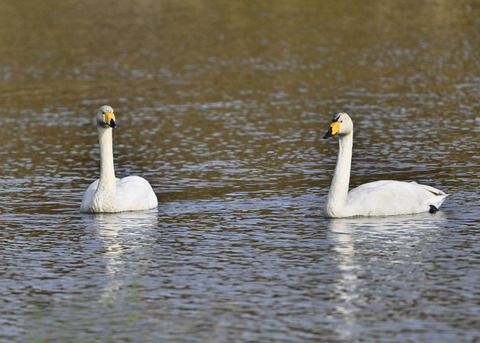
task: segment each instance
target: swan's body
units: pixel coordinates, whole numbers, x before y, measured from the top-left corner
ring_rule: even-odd
[[[98,111],[96,116],[97,126],[99,133],[100,157],[100,178],[92,183],[85,192],[80,208],[80,212],[97,213],[107,213],[142,210],[151,209],[157,207],[158,201],[154,192],[148,181],[138,176],[130,176],[120,179],[115,177],[113,158],[112,135],[112,129],[117,127],[113,113],[113,109],[109,106],[102,106]]]
[[[350,117],[345,113],[339,113],[333,118],[331,126],[324,139],[337,135],[339,136],[339,152],[332,182],[328,195],[324,214],[328,217],[374,216],[410,214],[424,212],[435,212],[440,206],[448,195],[442,191],[429,186],[421,185],[414,182],[408,182],[385,180],[368,183],[348,191],[350,175],[353,141],[353,123]]]

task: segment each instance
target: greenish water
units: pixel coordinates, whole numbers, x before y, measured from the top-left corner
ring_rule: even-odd
[[[0,4],[0,254],[0,342],[186,342],[441,341],[470,342],[480,339],[479,266],[479,190],[480,7],[476,1],[406,1],[402,2],[310,1],[94,1],[79,2],[35,1],[5,1]],[[321,140],[334,113],[347,110],[355,122],[355,136],[351,186],[380,179],[414,180],[452,193],[437,214],[380,218],[324,219],[322,212],[337,155],[337,142]],[[93,216],[78,213],[83,190],[99,175],[98,147],[93,118],[97,108],[107,103],[115,109],[120,128],[114,132],[115,165],[117,176],[141,175],[151,183],[161,203],[156,211]]]

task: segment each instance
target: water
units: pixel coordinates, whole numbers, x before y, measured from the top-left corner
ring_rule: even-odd
[[[101,2],[7,1],[0,5],[0,143],[0,260],[0,342],[250,342],[445,341],[468,342],[480,340],[479,198],[479,53],[480,9],[475,1],[411,1],[398,3],[338,1],[281,1],[275,2],[153,1],[131,2],[122,0]],[[380,179],[416,180],[452,193],[438,213],[382,218],[326,219],[322,214],[337,154],[337,140],[321,140],[334,113],[346,110],[354,119],[355,131],[351,186]],[[155,211],[101,215],[80,214],[78,210],[84,190],[98,175],[99,159],[93,113],[106,102],[114,107],[120,128],[113,133],[117,176],[140,175],[150,181],[161,203]]]

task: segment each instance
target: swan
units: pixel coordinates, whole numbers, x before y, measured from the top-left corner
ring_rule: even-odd
[[[80,212],[91,213],[109,213],[152,209],[158,206],[158,200],[149,182],[143,178],[138,176],[128,176],[121,179],[115,177],[113,156],[112,137],[112,131],[117,128],[113,109],[109,106],[105,105],[98,110],[95,118],[98,130],[100,150],[100,178],[92,183],[87,189],[84,195],[80,208]]]
[[[331,126],[322,139],[326,139],[335,136],[339,136],[339,149],[337,162],[334,173],[325,208],[325,216],[330,217],[377,216],[411,214],[423,212],[435,213],[449,194],[429,186],[419,184],[415,182],[408,182],[385,180],[367,183],[348,191],[351,166],[353,139],[353,122],[347,113],[338,113],[333,118]]]

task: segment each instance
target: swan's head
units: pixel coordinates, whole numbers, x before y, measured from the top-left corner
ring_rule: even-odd
[[[118,127],[115,121],[115,118],[113,108],[107,105],[103,105],[105,106],[100,107],[96,115],[97,126],[100,128],[114,128],[114,129]]]
[[[323,139],[329,138],[335,135],[341,136],[351,134],[353,131],[353,123],[351,119],[347,113],[338,113],[333,117],[332,122],[328,131],[323,137]]]

